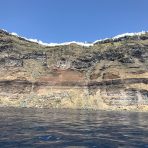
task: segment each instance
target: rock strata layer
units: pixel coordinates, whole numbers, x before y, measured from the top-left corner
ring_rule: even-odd
[[[53,46],[55,47],[46,46],[26,40],[23,38],[12,35],[0,29],[0,106],[29,107],[52,108],[66,108],[89,109],[116,110],[148,111],[148,33],[139,35],[129,36],[113,39],[109,39],[97,42],[92,46],[87,47],[78,45],[74,43],[69,45]]]

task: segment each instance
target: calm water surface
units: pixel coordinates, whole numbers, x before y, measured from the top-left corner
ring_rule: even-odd
[[[120,148],[124,147],[126,148],[130,147],[131,148],[139,147],[144,148],[148,148],[148,113],[139,113],[117,112],[112,112],[75,110],[62,110],[40,109],[24,109],[4,108],[0,108],[0,148],[4,148],[9,147],[18,148],[16,147],[25,148],[33,147],[42,148],[103,148],[101,147],[110,148],[118,147]]]

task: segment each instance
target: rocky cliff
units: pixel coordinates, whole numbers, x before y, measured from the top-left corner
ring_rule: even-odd
[[[53,108],[71,108],[94,109],[117,110],[136,110],[144,111],[148,110],[148,33],[146,32],[140,35],[125,36],[117,38],[108,39],[96,42],[91,46],[83,46],[73,43],[65,45],[53,46],[46,46],[30,41],[18,36],[13,35],[0,29],[0,106],[30,107]]]

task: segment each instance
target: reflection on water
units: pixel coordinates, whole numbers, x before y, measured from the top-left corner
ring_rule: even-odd
[[[4,148],[7,147],[16,147],[27,148],[31,147],[56,148],[98,148],[103,147],[108,148],[121,147],[137,147],[148,148],[148,113],[139,113],[117,112],[111,112],[80,110],[62,110],[40,109],[24,109],[4,108],[0,108],[0,147]]]

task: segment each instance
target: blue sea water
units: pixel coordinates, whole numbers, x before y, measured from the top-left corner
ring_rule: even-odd
[[[142,113],[134,112],[136,113],[125,112],[97,111],[81,110],[59,109],[33,109],[21,108],[23,109],[15,108],[0,108],[0,148],[10,148],[8,147],[17,148],[31,148],[29,147],[38,148],[137,148],[148,148],[148,113]]]

